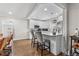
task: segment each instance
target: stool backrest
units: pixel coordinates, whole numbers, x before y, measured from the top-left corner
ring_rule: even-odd
[[[37,39],[38,42],[43,43],[43,40],[41,31],[37,31],[36,33]]]
[[[31,29],[32,38],[34,39],[35,38],[34,33],[33,29],[32,31]]]

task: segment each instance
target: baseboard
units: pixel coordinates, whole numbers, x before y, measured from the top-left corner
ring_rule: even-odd
[[[31,40],[29,39],[13,39],[13,41],[17,41],[24,40]]]

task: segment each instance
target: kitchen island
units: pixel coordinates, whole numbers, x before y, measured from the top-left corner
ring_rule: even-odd
[[[62,52],[62,41],[63,39],[62,34],[57,35],[53,35],[52,32],[51,32],[45,31],[47,32],[42,32],[44,40],[45,39],[46,39],[50,40],[51,45],[50,43],[51,49],[51,53],[55,54],[56,55],[57,55]]]

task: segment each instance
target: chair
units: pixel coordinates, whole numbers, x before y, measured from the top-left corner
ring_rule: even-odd
[[[31,30],[32,38],[31,46],[35,47],[35,44],[37,44],[37,39],[33,30]]]
[[[76,50],[79,50],[79,37],[75,36],[71,36],[72,40],[74,40],[72,45],[71,43],[73,50],[74,48],[74,50],[72,55],[77,54],[75,55],[79,55],[79,52]]]
[[[79,41],[78,43],[79,40],[78,40],[76,41],[75,41],[72,47],[74,48],[74,53],[72,54],[76,54],[79,55]],[[77,52],[77,50],[78,50],[78,51]]]
[[[13,34],[10,35],[4,39],[7,39],[7,45],[9,45],[11,40],[13,39]]]
[[[13,38],[13,34],[10,35],[6,38],[5,38],[7,41],[6,46],[4,50],[6,51],[4,52],[8,52],[7,56],[8,54],[9,56],[12,51],[12,45],[13,41],[12,40]]]
[[[50,40],[46,39],[43,39],[41,31],[37,31],[36,33],[37,37],[37,50],[38,52],[38,47],[41,51],[41,56],[43,56],[43,52],[44,50],[48,50],[50,54]]]
[[[0,45],[0,55],[3,55],[4,51],[4,49],[6,46],[7,40],[3,38]]]
[[[13,35],[9,36],[7,38],[3,38],[0,45],[0,55],[9,55],[11,51],[12,50],[8,47],[7,47],[10,43],[10,42],[12,39]],[[6,52],[7,52],[7,54],[3,53]]]

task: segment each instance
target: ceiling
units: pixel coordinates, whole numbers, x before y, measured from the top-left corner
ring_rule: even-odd
[[[41,3],[37,5],[35,9],[31,14],[29,17],[29,18],[34,19],[46,20],[52,18],[53,18],[61,14],[62,14],[63,11],[64,10],[55,4],[53,3]]]
[[[19,18],[23,18],[29,16],[29,15],[32,11],[34,8],[36,4],[30,3],[0,3],[0,17],[8,17]]]
[[[51,3],[37,3],[39,4],[33,3],[0,3],[0,17],[7,17],[20,18],[24,18],[33,19],[37,19],[44,20],[52,18],[62,13],[63,10],[61,10],[63,9],[59,7],[55,4]]]

